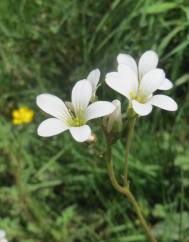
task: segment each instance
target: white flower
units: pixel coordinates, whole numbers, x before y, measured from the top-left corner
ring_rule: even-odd
[[[42,94],[37,97],[37,105],[44,111],[54,117],[50,118],[42,122],[38,128],[38,135],[45,137],[49,137],[58,134],[67,130],[69,130],[74,139],[79,142],[83,142],[87,140],[91,135],[91,129],[86,123],[90,120],[104,116],[108,115],[113,112],[115,108],[113,104],[109,102],[105,101],[98,101],[93,103],[89,105],[90,100],[92,95],[92,88],[90,83],[86,80],[81,80],[76,83],[72,89],[71,102],[69,105],[71,108],[67,107],[65,103],[62,100],[55,96],[50,94]]]
[[[118,65],[120,64],[124,64],[131,68],[137,75],[139,77],[140,81],[144,75],[151,70],[156,68],[158,64],[158,56],[155,51],[149,50],[143,54],[139,60],[138,67],[134,59],[130,55],[126,54],[119,54],[117,57]],[[158,88],[160,90],[168,90],[172,88],[173,87],[173,83],[169,80],[166,77],[163,82]]]
[[[98,85],[100,77],[100,70],[98,69],[94,69],[96,70],[91,71],[88,76],[87,79],[91,85],[92,87],[92,97],[91,99],[92,101],[95,100],[96,92],[97,89],[99,85]]]
[[[103,123],[107,131],[107,132],[111,132],[113,130],[117,132],[120,132],[122,128],[122,121],[121,106],[121,102],[118,100],[116,99],[112,101],[112,104],[115,105],[115,110],[110,114],[106,117],[104,118]]]
[[[8,242],[8,240],[6,238],[6,234],[4,230],[0,230],[0,242]]]
[[[118,61],[118,72],[111,72],[106,75],[106,82],[111,88],[125,96],[129,101],[130,106],[133,108],[136,113],[142,116],[149,114],[152,110],[152,105],[159,107],[168,111],[177,111],[177,105],[175,101],[169,97],[165,95],[154,95],[154,92],[159,89],[160,90],[168,90],[173,86],[171,82],[165,77],[165,73],[162,69],[156,68],[158,63],[158,58],[157,54],[153,51],[149,50],[144,53],[139,60],[138,67],[135,61],[131,56],[122,54],[118,55],[117,59]]]

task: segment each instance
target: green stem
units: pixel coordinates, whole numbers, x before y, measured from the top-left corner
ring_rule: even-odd
[[[123,194],[127,197],[129,201],[132,205],[136,214],[137,214],[138,218],[140,221],[148,237],[151,242],[157,242],[157,241],[154,236],[142,213],[140,208],[134,196],[131,192],[128,187],[123,187],[119,185],[115,176],[113,167],[112,160],[111,144],[108,140],[107,142],[107,166],[109,177],[114,188],[119,192]]]
[[[134,132],[134,128],[136,121],[136,117],[132,118],[129,122],[129,126],[127,139],[126,143],[125,152],[124,169],[124,186],[127,186],[127,188],[129,184],[128,183],[128,162],[129,152],[132,140],[132,139]]]
[[[183,183],[184,175],[182,168],[181,170],[181,189],[180,204],[180,215],[179,230],[179,241],[182,241],[183,239],[183,217],[184,201],[184,187]]]
[[[32,220],[31,216],[28,210],[27,203],[27,195],[26,195],[22,181],[22,170],[21,159],[20,157],[18,158],[15,156],[13,151],[8,151],[9,154],[11,158],[12,162],[13,173],[15,178],[15,182],[17,189],[19,197],[19,201],[20,211],[21,215],[27,219],[28,219]]]

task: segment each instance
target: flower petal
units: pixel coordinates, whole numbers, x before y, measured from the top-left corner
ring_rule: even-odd
[[[4,230],[0,230],[0,239],[3,239],[4,238],[6,234]]]
[[[88,140],[91,135],[91,130],[89,126],[88,125],[84,125],[79,127],[74,127],[70,128],[70,132],[74,139],[78,142],[83,142],[87,140]]]
[[[72,118],[71,117],[66,106],[62,100],[56,96],[49,94],[41,94],[37,96],[36,101],[37,105],[45,112],[57,118],[65,120],[68,119]]]
[[[163,70],[157,68],[155,69],[154,69],[145,74],[142,79],[141,82],[139,90],[139,95],[145,96],[147,97],[149,96],[160,87],[163,82],[165,78],[165,74]]]
[[[138,88],[138,74],[133,71],[130,67],[124,64],[119,64],[118,67],[118,73],[120,73],[120,76],[121,74],[123,80],[127,79],[126,80],[130,90],[134,93],[136,93]]]
[[[141,116],[145,116],[149,114],[152,110],[152,105],[148,102],[143,104],[138,102],[139,101],[133,100],[132,102],[132,106],[135,112]]]
[[[98,69],[94,69],[96,70],[91,71],[88,76],[87,79],[91,84],[92,86],[93,91],[95,91],[97,87],[100,77],[100,70]]]
[[[178,107],[177,103],[171,98],[169,96],[163,95],[157,95],[153,96],[150,100],[150,103],[153,105],[165,110],[170,111],[176,111]]]
[[[117,67],[119,68],[119,72],[112,72],[107,74],[105,80],[108,86],[109,86],[116,91],[121,94],[125,96],[130,100],[131,97],[130,96],[131,93],[135,94],[137,90],[138,82],[135,74],[128,66],[121,64]]]
[[[74,86],[72,90],[72,102],[74,109],[74,110],[77,116],[78,115],[82,113],[80,112],[84,112],[90,101],[92,94],[92,87],[90,83],[86,80],[79,80]]]
[[[3,238],[2,237],[1,242],[7,242],[9,241],[5,238]]]
[[[37,131],[38,135],[44,137],[48,137],[56,135],[70,128],[60,120],[55,118],[50,118],[48,119],[47,119],[40,124]]]
[[[165,78],[163,82],[159,88],[157,89],[162,90],[168,90],[172,88],[173,87],[173,83],[169,80],[166,78]]]
[[[124,64],[128,66],[138,75],[137,72],[138,74],[137,66],[136,62],[133,57],[127,54],[119,54],[117,57],[118,64]]]
[[[144,52],[144,54],[140,57],[138,65],[139,71],[139,77],[142,78],[144,74],[145,74],[151,70],[156,68],[158,63],[158,55],[152,50],[147,50],[149,51]]]
[[[122,127],[122,121],[121,106],[121,102],[118,100],[116,99],[112,101],[112,103],[115,107],[115,110],[107,117],[108,119],[107,123],[107,127],[106,127],[108,132],[110,132],[112,130],[113,126],[114,125],[116,124],[118,132],[119,131],[120,131]]]
[[[73,111],[74,113],[74,109],[72,103],[69,101],[65,101],[65,104],[69,111],[70,109],[72,113]]]
[[[95,102],[89,105],[86,112],[86,119],[87,121],[93,119],[108,115],[112,113],[115,109],[115,104],[114,106],[111,102],[105,101],[99,101]]]

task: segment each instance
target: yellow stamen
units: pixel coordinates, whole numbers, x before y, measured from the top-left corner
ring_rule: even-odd
[[[71,126],[73,126],[77,127],[81,126],[85,124],[85,120],[78,117],[73,118],[75,119],[70,120],[70,122],[69,122]]]

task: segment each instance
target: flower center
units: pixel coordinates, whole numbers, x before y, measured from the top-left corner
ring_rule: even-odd
[[[147,99],[148,101],[148,97],[146,97],[146,96],[139,93],[137,94],[133,92],[131,92],[130,95],[131,99],[135,99],[137,101],[141,103],[146,103]]]
[[[77,111],[76,113],[73,107],[74,106],[68,106],[68,111],[70,115],[68,119],[67,118],[67,123],[72,127],[79,127],[84,125],[85,123],[86,125],[85,114],[85,109],[81,108],[77,110]]]
[[[84,119],[78,117],[74,117],[73,119],[69,121],[69,123],[71,126],[78,127],[84,125],[86,123]]]
[[[144,96],[140,95],[142,96],[138,96],[137,95],[136,100],[141,103],[146,103],[147,99],[147,98],[148,97]]]

